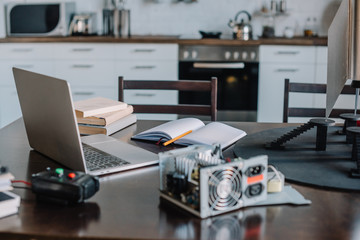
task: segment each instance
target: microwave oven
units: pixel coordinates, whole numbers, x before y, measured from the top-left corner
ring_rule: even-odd
[[[25,3],[10,3],[6,5],[6,30],[7,36],[67,36],[69,33],[69,27],[71,19],[75,12],[75,2],[31,2],[29,1]]]

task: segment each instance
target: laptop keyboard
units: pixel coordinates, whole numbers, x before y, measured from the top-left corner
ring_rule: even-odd
[[[115,156],[111,155],[93,147],[83,143],[82,142],[85,159],[87,169],[91,171],[99,170],[108,168],[112,168],[130,164],[130,163],[126,161]]]

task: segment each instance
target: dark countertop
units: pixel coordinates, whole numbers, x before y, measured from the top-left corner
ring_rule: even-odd
[[[295,37],[290,39],[286,38],[270,38],[246,41],[242,40],[224,39],[192,39],[182,38],[175,35],[171,36],[155,35],[150,36],[133,36],[130,38],[119,38],[103,36],[93,36],[71,37],[9,37],[0,39],[0,43],[51,43],[55,42],[82,43],[164,43],[171,43],[185,45],[250,45],[254,46],[263,45],[282,45],[327,46],[327,37],[306,38],[304,37]]]

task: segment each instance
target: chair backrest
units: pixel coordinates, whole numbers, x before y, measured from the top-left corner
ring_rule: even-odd
[[[307,93],[326,94],[326,84],[302,83],[298,83],[292,82],[291,83],[289,79],[285,79],[284,95],[283,116],[283,122],[288,122],[288,117],[325,117],[326,113],[325,108],[307,108],[293,107],[289,107],[289,93],[292,92],[303,93]],[[339,115],[343,113],[353,113],[355,109],[333,109],[329,117],[332,118],[339,118]],[[345,85],[341,93],[342,94],[355,95],[355,89],[348,85]]]
[[[159,90],[167,90],[190,91],[196,91],[209,92],[211,96],[211,104],[209,105],[180,104],[176,105],[168,105],[132,104],[134,108],[134,113],[164,113],[194,115],[206,115],[211,116],[211,121],[216,121],[217,109],[217,78],[212,76],[211,80],[183,80],[169,81],[147,80],[125,80],[121,75],[118,80],[119,82],[119,90],[118,101],[124,101],[124,89]]]

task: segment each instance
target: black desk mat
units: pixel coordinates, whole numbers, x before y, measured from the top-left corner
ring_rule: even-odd
[[[287,181],[290,181],[325,188],[347,190],[356,191],[360,191],[360,179],[352,178],[349,177],[350,168],[356,168],[356,162],[351,160],[352,145],[345,143],[345,136],[337,133],[341,128],[339,127],[328,127],[327,146],[326,151],[315,151],[316,131],[316,127],[291,140],[285,144],[285,149],[279,150],[269,150],[264,147],[265,143],[272,141],[295,128],[294,127],[282,128],[272,129],[246,136],[238,141],[234,147],[234,153],[237,157],[248,158],[253,156],[265,154],[269,156],[269,163],[275,166],[284,174]]]

